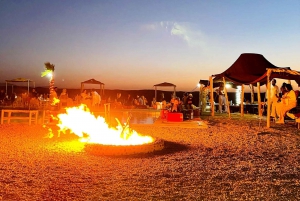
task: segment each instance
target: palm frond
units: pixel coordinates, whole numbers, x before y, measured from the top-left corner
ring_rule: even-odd
[[[41,73],[41,77],[44,77],[53,72],[50,70],[46,70]]]

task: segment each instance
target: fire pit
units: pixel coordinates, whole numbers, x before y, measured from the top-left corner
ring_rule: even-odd
[[[85,143],[85,150],[90,153],[98,155],[126,155],[144,153],[148,153],[164,149],[164,141],[156,139],[150,136],[141,135],[129,127],[129,123],[130,117],[128,118],[126,123],[122,125],[117,118],[118,126],[115,128],[111,127],[106,123],[104,118],[100,116],[94,116],[84,104],[78,107],[66,108],[66,113],[58,114],[56,118],[58,122],[57,126],[59,127],[59,134],[67,131],[76,135],[80,137],[80,141]]]
[[[107,145],[95,143],[87,143],[85,146],[85,151],[94,155],[114,156],[127,155],[150,153],[156,151],[162,150],[164,147],[164,141],[160,139],[155,139],[153,142],[145,144],[137,145]]]

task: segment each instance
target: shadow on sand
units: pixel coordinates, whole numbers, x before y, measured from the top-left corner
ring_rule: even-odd
[[[173,154],[177,152],[181,152],[186,151],[190,149],[187,145],[182,144],[168,141],[164,141],[164,149],[163,149],[159,151],[155,151],[150,153],[146,153],[127,155],[122,155],[110,156],[106,156],[104,157],[117,158],[149,158],[166,155],[169,154]],[[91,153],[87,153],[89,154],[102,157],[100,156],[102,155],[96,155]]]

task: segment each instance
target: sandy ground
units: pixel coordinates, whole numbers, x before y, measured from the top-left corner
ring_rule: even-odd
[[[159,152],[130,156],[113,157],[92,155],[84,151],[84,144],[79,142],[73,135],[64,135],[59,138],[46,139],[47,129],[39,125],[11,124],[0,125],[0,200],[117,200],[299,200],[300,196],[300,132],[294,124],[279,125],[272,123],[272,127],[267,130],[265,121],[247,115],[243,118],[236,116],[229,120],[226,116],[208,117],[204,118],[208,128],[187,128],[183,126],[159,127],[152,125],[137,125],[131,126],[138,132],[165,140],[165,149]]]

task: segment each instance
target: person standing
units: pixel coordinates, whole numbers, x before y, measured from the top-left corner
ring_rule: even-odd
[[[270,100],[271,114],[271,118],[276,118],[276,111],[275,107],[276,109],[275,103],[277,103],[279,96],[279,88],[276,84],[276,79],[273,79],[271,83],[270,96]],[[266,100],[268,97],[268,90],[266,93]]]
[[[218,98],[219,106],[219,112],[222,113],[222,111],[223,113],[222,108],[224,104],[224,111],[226,114],[227,112],[226,100],[225,96],[224,85],[223,83],[220,83],[220,85],[216,92],[217,92],[219,99]]]
[[[100,106],[101,101],[101,97],[95,89],[92,89],[92,105],[93,107],[98,106]]]
[[[207,98],[209,91],[209,90],[208,86],[204,84],[202,88],[201,89],[201,111],[204,112],[205,112],[207,103]]]

